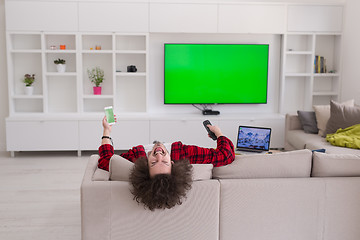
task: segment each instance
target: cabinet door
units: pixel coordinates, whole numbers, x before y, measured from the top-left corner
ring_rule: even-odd
[[[148,18],[149,14],[148,8],[148,4],[142,3],[122,3],[90,2],[85,3],[79,3],[79,31],[100,31],[133,32],[148,32]]]
[[[343,6],[309,6],[295,5],[288,7],[288,31],[306,31],[329,32],[338,32],[342,30],[342,23],[343,15],[342,17]]]
[[[32,151],[55,150],[78,150],[78,121],[6,121],[6,129],[7,151]]]
[[[219,32],[224,33],[281,33],[285,32],[286,28],[286,9],[285,5],[263,5],[241,4],[238,5],[234,4],[224,4],[219,6]]]
[[[150,125],[150,137],[151,141],[156,140],[163,142],[170,143],[178,141],[182,141],[184,144],[191,145],[197,145],[203,147],[216,147],[216,142],[209,138],[207,132],[203,126],[202,120],[151,120]],[[210,120],[213,125],[218,125],[218,120]]]
[[[214,4],[165,4],[160,3],[158,4],[155,3],[150,5],[150,32],[184,32],[207,33],[213,33],[217,32],[217,6]]]
[[[145,144],[149,144],[149,121],[145,120],[119,120],[116,124],[112,126],[112,131],[111,136],[113,140],[115,149],[126,150],[134,146]],[[94,150],[98,149],[101,144],[101,139],[103,131],[102,127],[101,120],[87,121],[84,120],[79,122],[80,146],[80,150]]]
[[[6,1],[6,24],[7,30],[13,30],[15,31],[19,30],[42,31],[77,31],[78,29],[77,3],[73,2],[60,2],[24,1]]]

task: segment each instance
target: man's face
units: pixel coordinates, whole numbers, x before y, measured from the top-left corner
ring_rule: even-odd
[[[153,177],[158,174],[171,174],[171,170],[172,162],[170,158],[170,155],[165,147],[162,143],[155,143],[153,148],[148,154],[148,161],[150,177]]]

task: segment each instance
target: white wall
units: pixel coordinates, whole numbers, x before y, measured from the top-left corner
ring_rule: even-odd
[[[0,0],[0,151],[6,151],[5,132],[5,119],[8,115],[8,91],[7,70],[6,55],[5,32],[5,17],[4,0]]]
[[[345,7],[345,12],[343,38],[343,47],[342,58],[343,62],[342,73],[342,82],[343,80],[341,97],[343,101],[351,99],[355,99],[355,102],[360,106],[360,73],[359,69],[360,63],[359,59],[360,53],[360,35],[359,26],[360,18],[359,14],[360,10],[360,0],[347,0]]]

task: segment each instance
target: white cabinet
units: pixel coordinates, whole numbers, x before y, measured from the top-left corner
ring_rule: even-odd
[[[148,4],[144,3],[126,3],[104,2],[79,2],[79,31],[103,31],[126,32],[148,32],[148,28],[149,24],[148,20],[149,16],[149,8]]]
[[[217,13],[218,9],[216,4],[186,4],[164,3],[150,3],[150,32],[172,32],[209,33],[213,33],[217,32]]]
[[[260,33],[264,34],[269,33],[275,34],[284,33],[286,30],[286,6],[282,4],[280,5],[274,4],[270,5],[262,4],[219,4],[219,33]]]
[[[293,5],[288,7],[288,31],[304,31],[327,32],[340,32],[342,29],[343,18],[342,13],[343,7],[336,5],[332,6],[320,5]]]
[[[6,133],[7,151],[32,151],[55,150],[78,150],[78,141],[79,137],[78,128],[78,121],[43,120],[45,121],[37,120],[26,120],[12,121],[6,120]]]
[[[27,31],[78,31],[78,11],[76,2],[61,2],[25,1],[5,1],[6,15],[6,26],[7,30],[20,31],[24,30]]]

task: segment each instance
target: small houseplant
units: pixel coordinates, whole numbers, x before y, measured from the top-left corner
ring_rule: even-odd
[[[65,72],[66,68],[66,60],[59,58],[55,60],[54,59],[54,64],[56,64],[57,70],[57,71],[62,73]]]
[[[35,74],[26,74],[25,73],[24,78],[23,82],[25,83],[25,94],[28,95],[32,95],[33,93],[33,86],[32,86],[35,80]]]
[[[104,81],[104,72],[100,67],[96,67],[89,70],[89,69],[87,70],[88,76],[91,81],[91,82],[95,84],[94,88],[93,86],[94,95],[101,95],[101,88],[100,84]]]

